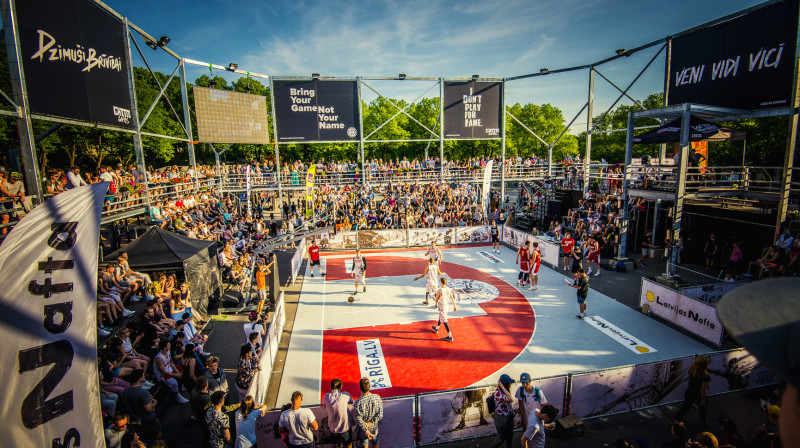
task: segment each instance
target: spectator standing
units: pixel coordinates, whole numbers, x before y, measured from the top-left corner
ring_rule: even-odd
[[[364,376],[359,382],[359,386],[362,394],[355,402],[354,407],[357,426],[356,445],[363,448],[368,448],[371,441],[374,448],[379,448],[379,428],[383,415],[383,406],[381,398],[370,391],[370,379]]]
[[[523,429],[528,427],[528,416],[532,414],[535,410],[540,409],[544,404],[548,403],[543,391],[539,388],[532,385],[530,374],[526,372],[521,374],[520,379],[521,386],[516,391],[514,397],[519,403],[518,410],[521,416]]]
[[[689,434],[688,430],[685,425],[681,422],[674,422],[670,428],[672,439],[661,444],[661,448],[685,448],[686,444],[689,439]]]
[[[652,255],[653,245],[653,236],[652,231],[647,231],[646,234],[641,243],[641,252],[642,254],[640,258],[640,263],[646,267],[645,260],[648,256]]]
[[[255,405],[254,399],[251,395],[247,395],[239,405],[238,409],[235,414],[236,430],[237,436],[235,444],[235,448],[250,448],[256,445],[255,421],[258,416],[264,416],[268,408],[264,405]]]
[[[342,385],[342,381],[337,378],[331,381],[331,391],[324,396],[322,400],[322,405],[327,412],[329,429],[331,433],[331,442],[335,448],[348,448],[352,447],[348,405],[353,403],[353,400],[349,393],[341,391]]]
[[[714,233],[711,233],[703,249],[704,253],[706,266],[713,266],[717,253],[718,249],[718,243]]]
[[[238,367],[236,379],[236,384],[239,394],[239,400],[243,399],[246,396],[256,372],[260,370],[257,358],[253,356],[253,351],[249,343],[241,347]]]
[[[211,393],[218,391],[228,392],[228,385],[226,376],[223,369],[219,368],[219,358],[215,356],[211,356],[206,359],[206,365],[207,369],[204,376],[208,379],[209,391]]]
[[[699,406],[701,424],[706,426],[707,398],[707,392],[709,384],[711,380],[710,376],[708,375],[709,357],[705,355],[698,355],[695,359],[689,369],[689,384],[685,394],[685,398],[683,406],[678,412],[675,420],[683,422],[683,418],[695,401]]]
[[[524,434],[521,438],[521,444],[522,448],[545,448],[545,428],[555,420],[558,414],[558,410],[553,405],[545,404],[540,411],[538,408],[533,410],[527,419],[527,423]]]
[[[225,398],[225,392],[217,391],[211,395],[211,402],[212,406],[206,411],[205,418],[209,433],[209,443],[212,448],[224,448],[231,439],[229,418],[222,410],[223,405]]]
[[[514,399],[509,391],[511,385],[515,382],[508,374],[501,375],[496,389],[493,395],[495,406],[495,411],[493,415],[495,427],[497,432],[497,436],[491,448],[497,448],[505,443],[507,448],[512,448],[513,436],[514,413],[512,406]]]
[[[303,395],[300,391],[296,391],[292,394],[291,403],[292,407],[281,414],[279,421],[279,428],[280,432],[288,434],[287,441],[290,448],[313,448],[314,445],[313,440],[314,438],[312,430],[318,430],[318,425],[314,415],[310,409],[306,408],[301,408]]]

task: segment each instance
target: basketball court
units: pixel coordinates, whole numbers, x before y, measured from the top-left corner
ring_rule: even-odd
[[[516,378],[523,372],[528,372],[535,378],[664,360],[708,351],[708,347],[596,291],[590,289],[586,320],[577,319],[576,290],[565,285],[568,273],[541,266],[538,290],[516,287],[518,268],[515,264],[515,251],[503,246],[497,255],[489,245],[456,248],[442,247],[443,261],[440,268],[456,291],[457,312],[449,311],[449,321],[455,341],[446,343],[444,326],[436,335],[431,329],[438,319],[437,309],[421,304],[425,297],[425,279],[412,280],[423,273],[428,262],[424,255],[426,248],[371,250],[362,252],[367,260],[367,291],[354,294],[355,286],[350,273],[354,251],[322,253],[322,265],[328,277],[305,275],[277,402],[286,403],[294,390],[300,390],[309,397],[320,397],[328,391],[331,378],[341,378],[346,391],[358,396],[358,379],[367,375],[381,396],[388,397],[494,383],[501,372]]]

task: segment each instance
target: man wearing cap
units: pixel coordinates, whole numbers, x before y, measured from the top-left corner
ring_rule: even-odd
[[[25,188],[23,182],[21,181],[22,175],[18,172],[10,172],[10,180],[2,181],[3,195],[7,195],[17,203],[21,204],[26,212],[30,212],[33,208],[31,198],[26,198],[25,193]]]
[[[797,292],[800,288],[800,278],[783,278],[755,282],[733,290],[726,294],[717,307],[718,316],[728,332],[760,361],[787,383],[782,397],[780,413],[781,425],[780,439],[784,447],[800,447],[800,345],[800,308],[798,304]]]
[[[494,422],[497,433],[497,437],[493,443],[492,448],[497,448],[505,443],[507,448],[511,448],[513,443],[513,435],[514,413],[512,406],[514,399],[509,390],[514,381],[508,374],[502,374],[498,382],[498,385],[493,395],[495,403],[495,411],[493,414]]]
[[[249,323],[244,324],[243,327],[246,339],[244,340],[249,341],[249,335],[252,333],[258,333],[263,338],[266,334],[266,328],[265,324],[266,316],[262,319],[259,319],[259,315],[254,311],[249,314]]]
[[[521,386],[515,392],[514,398],[519,401],[518,411],[521,416],[523,429],[528,427],[528,417],[534,410],[539,409],[545,404],[547,404],[547,400],[543,392],[540,388],[532,386],[530,373],[526,372],[521,374],[520,379]]]

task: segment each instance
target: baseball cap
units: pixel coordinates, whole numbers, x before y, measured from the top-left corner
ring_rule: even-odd
[[[526,373],[522,373],[520,377],[520,383],[527,383],[531,382],[531,377],[529,373],[525,372]]]
[[[258,315],[257,312],[253,311],[249,314],[249,319],[252,320],[253,320],[257,319]]]
[[[800,278],[782,278],[755,282],[735,289],[726,294],[717,306],[717,314],[727,331],[760,361],[778,375],[796,388],[800,389],[800,309],[797,305],[797,292],[800,288]]]
[[[502,374],[499,380],[501,383],[506,384],[512,384],[516,382],[510,377],[510,376],[506,374]]]

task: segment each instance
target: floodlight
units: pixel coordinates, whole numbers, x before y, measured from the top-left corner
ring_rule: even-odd
[[[157,50],[158,46],[156,42],[155,41],[147,40],[145,42],[147,46],[154,50]]]
[[[157,43],[158,46],[161,47],[165,47],[171,40],[169,37],[165,36],[161,36]]]
[[[402,73],[398,75],[398,77],[401,81],[402,80],[406,79],[406,74]]]
[[[231,62],[228,67],[227,70],[233,72],[237,70],[238,68],[238,64]]]
[[[548,73],[549,71],[549,69],[547,68],[541,68],[540,71],[540,73]]]
[[[314,80],[318,80],[320,78],[320,74],[318,73],[312,73],[311,78]]]
[[[480,75],[475,74],[473,75],[472,76],[472,80],[474,81],[478,80],[479,76]]]

